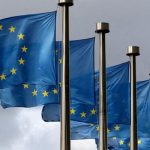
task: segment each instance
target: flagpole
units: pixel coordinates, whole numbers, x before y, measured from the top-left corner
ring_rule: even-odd
[[[99,64],[100,62],[99,69],[99,78],[100,82],[99,91],[99,123],[100,130],[99,131],[99,150],[107,150],[107,108],[106,91],[106,60],[105,43],[105,34],[109,32],[109,24],[107,23],[97,23],[96,26],[96,33],[100,34],[99,35],[100,45],[100,51]]]
[[[129,46],[127,52],[127,56],[131,57],[130,58],[130,80],[131,88],[130,86],[131,94],[131,119],[130,136],[130,150],[138,150],[138,142],[137,125],[137,109],[136,92],[136,56],[140,55],[140,52],[139,47],[135,46]]]
[[[61,140],[60,150],[70,150],[70,98],[69,81],[69,7],[73,5],[73,0],[59,0],[58,6],[62,7],[62,27],[63,36],[62,34],[62,86],[61,103]]]

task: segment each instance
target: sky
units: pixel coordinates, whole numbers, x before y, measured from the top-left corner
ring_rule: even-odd
[[[126,55],[128,45],[135,45],[140,46],[141,50],[141,55],[137,57],[137,79],[142,80],[149,79],[150,67],[150,58],[149,60],[150,52],[150,30],[147,28],[150,24],[150,0],[82,0],[74,0],[74,6],[70,8],[70,37],[72,40],[92,37],[96,35],[96,45],[98,45],[98,35],[95,34],[96,22],[106,22],[110,23],[110,33],[107,34],[107,52],[107,66],[115,65],[130,60]],[[59,127],[59,123],[46,123],[42,121],[41,117],[41,113],[42,107],[38,107],[29,109],[25,108],[14,108],[3,110],[5,109],[0,108],[0,150],[59,150],[60,146],[59,140],[60,138],[59,134],[60,132]],[[0,0],[0,19],[13,16],[20,15],[29,14],[52,11],[58,9],[57,30],[57,38],[60,39],[61,35],[60,31],[61,27],[61,13],[60,9],[57,5],[57,0]],[[72,141],[71,145],[73,150],[96,150],[96,146],[93,140],[83,140],[81,141]],[[98,68],[98,59],[96,56],[96,65]],[[96,49],[96,53],[98,57],[98,49]]]

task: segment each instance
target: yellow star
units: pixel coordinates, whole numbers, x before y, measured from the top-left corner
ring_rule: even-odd
[[[81,118],[85,118],[86,117],[86,113],[84,112],[81,113]]]
[[[62,59],[59,59],[59,64],[62,64]]]
[[[97,125],[96,130],[99,131],[100,129],[99,125],[98,127]]]
[[[117,125],[114,127],[115,131],[119,131],[120,130],[120,126],[118,125]]]
[[[119,142],[120,145],[123,145],[124,143],[123,139],[122,141],[121,139]]]
[[[45,91],[42,93],[44,97],[48,97],[49,92]]]
[[[141,144],[143,142],[140,140],[138,140],[138,144]]]
[[[93,109],[90,111],[92,115],[95,115],[96,114],[96,110],[94,109]]]
[[[111,130],[107,129],[107,133],[110,133],[110,131]]]
[[[24,34],[20,33],[19,35],[18,33],[18,39],[20,40],[24,40]]]
[[[16,28],[13,26],[12,25],[9,29],[9,31],[12,32],[10,33],[15,32]]]
[[[37,90],[34,89],[34,91],[32,93],[33,96],[37,96]]]
[[[23,84],[24,89],[25,89],[29,88],[29,84],[25,83],[26,84]]]
[[[53,94],[58,94],[58,90],[57,89],[53,89]]]
[[[117,138],[115,137],[113,137],[113,140],[117,140]]]
[[[20,65],[24,65],[25,60],[24,60],[21,58],[18,60]]]
[[[70,114],[73,115],[76,113],[76,110],[72,108],[70,111]]]
[[[22,52],[26,53],[28,49],[25,45],[24,47],[20,48],[22,49]]]
[[[1,80],[6,80],[6,75],[5,74],[1,74],[0,76]]]
[[[3,25],[0,25],[0,31],[4,30],[3,29]]]
[[[13,74],[11,75],[15,75],[17,70],[14,68],[12,68],[10,72]]]

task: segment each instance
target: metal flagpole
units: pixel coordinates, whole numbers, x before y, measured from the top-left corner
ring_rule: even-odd
[[[138,143],[137,126],[137,109],[136,92],[136,56],[140,55],[139,47],[135,46],[130,46],[128,47],[127,56],[131,57],[130,58],[130,78],[131,90],[130,88],[131,92],[131,119],[130,136],[130,150],[138,150]]]
[[[99,91],[99,123],[99,128],[100,126],[99,135],[99,150],[107,150],[107,108],[106,91],[106,60],[105,43],[105,34],[109,32],[109,24],[107,23],[97,23],[96,26],[96,33],[100,34],[99,35],[100,45],[100,58],[99,56],[100,61],[99,72],[100,70],[99,77],[100,82]]]
[[[62,31],[63,33],[62,38],[63,36],[62,43],[62,87],[61,104],[61,141],[60,150],[70,150],[70,99],[69,82],[69,7],[73,5],[73,0],[59,0],[59,1],[58,5],[62,7],[63,15],[62,13],[63,18],[62,23]]]

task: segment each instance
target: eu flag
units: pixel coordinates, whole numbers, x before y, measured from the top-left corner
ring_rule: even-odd
[[[108,150],[130,150],[130,140],[129,138],[125,138],[121,137],[123,138],[108,138]],[[149,150],[150,148],[150,143],[149,145],[150,141],[150,138],[139,138],[138,141],[138,150]],[[98,147],[98,140],[96,139],[97,149]]]
[[[70,80],[71,102],[74,104],[82,103],[84,105],[74,105],[77,107],[84,107],[85,109],[85,105],[88,104],[95,107],[95,103],[94,78],[94,50],[95,38],[91,38],[87,39],[71,41],[70,42]],[[44,106],[43,111],[45,112],[44,115],[48,117],[44,117],[47,121],[49,120],[45,118],[51,118],[52,116],[52,120],[56,120],[53,118],[57,117],[56,121],[57,120],[59,119],[59,108],[61,93],[61,73],[62,55],[61,42],[56,42],[56,66],[57,68],[56,73],[57,77],[58,95],[57,100],[53,97],[49,97],[53,103],[54,104],[48,104]],[[50,111],[54,112],[51,114],[49,114],[49,110]],[[74,113],[74,111],[72,108],[72,113]],[[88,87],[87,85],[88,82]]]
[[[150,134],[149,130],[150,124],[150,112],[149,114],[150,106],[150,101],[149,103],[150,95],[150,81],[148,80],[143,81],[137,82],[137,106],[138,124],[138,146],[139,150],[146,150],[150,148],[150,143],[149,145],[150,138]],[[130,125],[121,124],[117,126],[119,127],[118,129],[119,133],[112,131],[109,144],[110,143],[115,149],[125,149],[129,150],[130,148]],[[116,139],[114,142],[113,137],[116,137]]]
[[[150,143],[149,145],[150,137],[149,139],[150,135],[149,128],[150,124],[149,107],[150,107],[149,103],[150,93],[150,81],[148,80],[144,81],[137,82],[137,97],[138,117],[138,146],[139,150],[146,150],[150,148]],[[130,149],[130,122],[126,123],[119,123],[119,120],[117,124],[113,123],[108,123],[108,130],[107,128],[108,138],[108,142],[109,148],[116,150],[120,149],[121,150],[123,149],[128,150]],[[73,140],[86,139],[91,139],[98,138],[98,133],[99,129],[98,125],[94,124],[78,122],[73,122],[72,120],[71,132],[71,136]],[[128,108],[130,112],[130,107],[128,107]],[[108,118],[108,122],[109,122],[110,118]]]
[[[143,81],[137,82],[137,97],[138,113],[138,135],[141,137],[150,137],[150,133],[149,129],[150,125],[150,80],[145,80],[147,81]]]
[[[94,82],[94,78],[93,77],[95,69],[94,66],[94,52],[95,38],[90,38],[88,39],[84,39],[80,40],[70,41],[70,86],[70,93],[71,101],[74,103],[78,103],[76,102],[82,103],[80,102],[87,104],[87,103],[91,104],[95,104]],[[62,51],[61,42],[57,42],[56,45],[56,61],[58,82],[59,92],[60,90],[59,94],[61,94],[61,73],[62,55]],[[88,81],[88,85],[87,87],[87,83]]]
[[[107,107],[108,123],[112,124],[113,123],[123,123],[127,124],[130,120],[129,113],[129,92],[129,62],[126,62],[112,67],[108,67],[107,70]],[[99,84],[96,84],[96,94],[97,98],[96,100],[98,103],[99,89]]]
[[[30,107],[48,103],[49,101],[47,97],[54,94],[56,88],[55,63],[55,38],[56,16],[56,12],[47,12],[49,13],[36,14],[20,16],[0,20],[0,99],[4,107]]]
[[[107,85],[108,109],[108,114],[109,122],[110,124],[115,123],[129,123],[130,118],[129,117],[129,94],[129,90],[128,92],[129,86],[129,63],[128,62],[107,68]],[[97,103],[96,105],[92,104],[84,103],[75,103],[71,102],[70,110],[71,120],[76,121],[94,124],[98,124],[98,101],[99,81],[98,79],[99,73],[95,73],[95,77],[93,74],[93,77],[95,81],[95,95]],[[45,106],[44,107],[42,113],[43,120],[48,122],[49,121],[58,121],[60,120],[59,116],[60,116],[59,108],[59,104],[49,104]],[[79,78],[77,83],[82,82]],[[86,76],[82,79],[86,79]],[[93,90],[92,87],[91,90]],[[88,79],[87,82],[88,84]],[[127,112],[125,113],[122,112]]]

